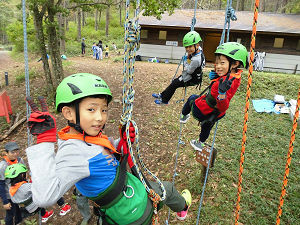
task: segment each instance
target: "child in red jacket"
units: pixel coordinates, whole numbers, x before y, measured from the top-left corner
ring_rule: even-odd
[[[204,142],[206,141],[215,122],[224,117],[227,109],[228,109],[230,101],[240,85],[242,69],[237,69],[241,66],[247,69],[248,67],[248,53],[246,48],[242,45],[236,42],[228,42],[218,46],[215,52],[216,59],[215,60],[215,71],[210,71],[209,78],[212,80],[207,93],[201,96],[197,95],[191,95],[183,107],[180,119],[180,123],[186,123],[190,116],[190,112],[192,112],[193,117],[201,123],[201,131],[198,140],[191,140],[190,143],[195,150],[201,151],[204,146]]]

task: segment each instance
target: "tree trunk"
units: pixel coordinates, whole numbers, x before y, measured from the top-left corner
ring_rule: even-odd
[[[218,5],[218,9],[221,10],[222,8],[222,0],[219,0]]]
[[[50,55],[52,63],[53,81],[54,87],[56,88],[63,78],[63,69],[61,60],[58,40],[57,35],[56,25],[55,18],[56,10],[54,4],[54,0],[48,0],[47,4],[48,18],[47,30],[48,34],[49,46]]]
[[[279,11],[279,8],[281,0],[277,0],[276,3],[274,11],[275,13]]]
[[[58,15],[59,31],[59,36],[60,50],[64,55],[65,53],[65,25],[64,21],[65,23],[65,19],[62,14],[63,13],[59,13]]]
[[[244,11],[245,9],[245,0],[241,0],[241,10],[239,11]]]
[[[45,42],[45,36],[43,30],[43,16],[39,11],[38,5],[34,5],[32,11],[33,9],[33,14],[34,24],[36,32],[37,43],[38,45],[39,51],[41,54],[43,64],[43,68],[46,82],[46,88],[47,94],[52,95],[55,91],[54,85],[53,85],[51,73],[49,63],[47,56],[47,54]]]
[[[101,18],[102,14],[102,10],[99,11],[99,16],[98,21],[100,27]]]
[[[85,25],[85,13],[86,12],[82,11],[82,27],[86,26]]]
[[[98,9],[96,9],[95,14],[95,30],[97,31],[99,27],[98,18],[99,13]]]
[[[238,11],[239,9],[239,1],[241,0],[237,0],[236,5],[236,9],[234,10]]]
[[[106,9],[106,24],[105,31],[107,37],[109,34],[109,30],[110,16],[110,7],[109,5]]]
[[[122,18],[122,2],[120,2],[119,7],[119,22],[121,27],[123,27]]]
[[[288,4],[288,0],[283,0],[282,3],[282,8],[281,13],[286,13],[286,5]]]
[[[261,12],[265,12],[266,8],[265,10],[265,4],[266,4],[265,0],[262,0],[260,6],[259,7]]]
[[[79,7],[77,10],[77,41],[79,41],[80,43],[81,39],[81,10]]]

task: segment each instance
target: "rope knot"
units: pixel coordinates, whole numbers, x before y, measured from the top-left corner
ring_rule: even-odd
[[[161,200],[161,197],[152,189],[151,188],[148,194],[148,196],[153,203],[153,208],[154,208],[153,212],[154,212],[152,220],[152,224],[154,225],[155,224],[159,224],[158,221],[158,208],[157,210],[158,205]]]
[[[130,19],[127,25],[127,36],[126,41],[129,43],[131,51],[132,50],[134,50],[135,46],[137,51],[139,48],[140,36],[140,32],[141,28],[135,21],[131,20]]]
[[[236,15],[235,14],[235,10],[231,7],[230,6],[227,10],[227,19],[231,19],[232,21],[236,21],[237,19]]]

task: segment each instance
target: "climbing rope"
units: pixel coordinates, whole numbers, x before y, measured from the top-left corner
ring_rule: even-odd
[[[256,0],[255,3],[254,11],[253,26],[251,39],[250,54],[250,62],[249,67],[248,80],[246,96],[246,101],[245,108],[243,133],[241,153],[240,166],[238,184],[238,188],[237,199],[235,217],[236,215],[235,221],[235,225],[239,225],[238,224],[240,209],[240,197],[242,186],[242,178],[245,153],[246,138],[247,130],[247,126],[249,110],[250,103],[249,98],[250,100],[251,90],[252,78],[253,66],[254,54],[256,35],[256,30],[258,15],[259,0]]]
[[[139,152],[139,135],[138,128],[136,124],[132,119],[133,104],[135,92],[133,86],[134,76],[134,67],[136,52],[139,48],[140,36],[140,27],[138,23],[139,15],[140,1],[138,0],[136,2],[135,18],[129,21],[129,16],[130,0],[126,0],[125,28],[124,49],[124,58],[123,65],[124,63],[123,76],[123,92],[122,90],[123,97],[122,101],[123,105],[123,110],[120,121],[120,127],[126,125],[126,133],[128,146],[131,157],[135,168],[139,177],[145,188],[148,193],[149,198],[153,201],[154,211],[154,217],[153,221],[158,221],[157,210],[157,205],[159,202],[164,200],[166,196],[166,192],[164,187],[160,180],[145,166]],[[139,162],[142,167],[159,185],[162,191],[162,196],[160,196],[156,193],[148,186],[146,182],[135,158],[133,152],[133,148],[130,139],[129,131],[129,127],[131,123],[135,129],[136,139],[135,137],[136,148],[136,152]]]
[[[230,22],[231,20],[236,21],[237,19],[236,14],[235,16],[235,11],[232,7],[232,0],[227,0],[227,5],[225,15],[225,21],[223,30],[221,38],[220,45],[224,42],[226,30],[227,30],[227,35],[226,42],[230,41],[229,40],[230,24]],[[226,27],[227,25],[227,29]]]
[[[23,27],[24,45],[24,52],[25,70],[25,83],[26,97],[29,97],[30,95],[29,75],[28,57],[27,38],[27,33],[26,14],[26,1],[24,0],[22,0],[22,4],[23,22]],[[32,145],[32,135],[30,134],[29,127],[27,127],[28,146]],[[26,103],[26,114],[27,120],[28,120],[30,113],[31,115],[31,110],[27,102]]]
[[[286,192],[289,174],[290,170],[290,166],[292,158],[293,149],[294,145],[295,137],[298,121],[299,116],[300,100],[300,86],[298,92],[297,105],[294,117],[293,124],[289,146],[289,150],[288,151],[286,164],[285,168],[285,172],[283,181],[282,190],[281,194],[278,208],[278,212],[276,221],[276,225],[279,225],[282,213],[282,208],[284,203],[284,199],[286,195]]]
[[[235,12],[233,8],[232,7],[232,0],[227,0],[227,5],[225,13],[225,22],[221,37],[219,45],[223,44],[225,40],[225,34],[227,29],[227,42],[229,41],[230,25],[230,19],[235,20],[237,20],[237,17],[235,16]],[[202,189],[201,197],[198,210],[197,220],[196,225],[198,225],[200,220],[200,215],[204,197],[205,190],[209,172],[211,162],[213,151],[215,140],[216,135],[219,121],[216,122],[216,124],[213,139],[211,147],[209,156],[208,165],[206,169],[206,172],[204,181]],[[226,28],[226,24],[228,25]]]

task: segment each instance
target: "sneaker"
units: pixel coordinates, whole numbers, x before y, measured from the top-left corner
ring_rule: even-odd
[[[155,102],[155,103],[159,105],[167,105],[168,103],[161,102],[163,101],[161,99],[157,99],[153,101]]]
[[[54,212],[53,210],[49,211],[46,211],[46,212],[44,216],[42,216],[42,223],[43,223],[47,222],[49,218],[53,216]]]
[[[161,99],[161,94],[159,93],[154,93],[153,92],[152,97],[159,99]]]
[[[64,207],[61,207],[60,215],[63,216],[67,214],[71,209],[71,206],[67,203],[66,203],[62,206]]]
[[[190,114],[185,115],[181,114],[180,117],[180,123],[186,123],[190,118]]]
[[[178,214],[176,215],[179,220],[185,220],[186,216],[187,216],[188,210],[190,207],[192,202],[192,198],[191,194],[188,189],[184,189],[181,194],[184,197],[186,204],[188,207],[187,209],[176,213]]]
[[[200,141],[195,140],[191,140],[190,143],[192,147],[196,150],[201,152],[204,146],[205,146],[204,143],[203,143]]]

